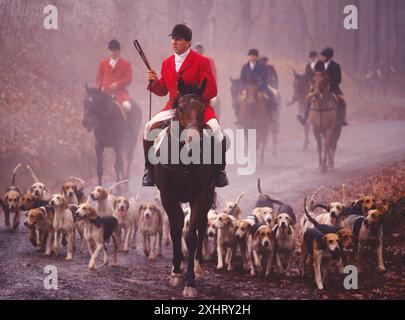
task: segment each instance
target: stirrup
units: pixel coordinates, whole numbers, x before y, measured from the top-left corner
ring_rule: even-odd
[[[220,170],[217,175],[216,177],[215,184],[216,187],[224,187],[228,185],[229,185],[229,181],[227,177],[226,172],[224,170]]]
[[[142,186],[155,186],[155,181],[153,175],[153,173],[150,168],[146,168],[144,174],[142,181]]]

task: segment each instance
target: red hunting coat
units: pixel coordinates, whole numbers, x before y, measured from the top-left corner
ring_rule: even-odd
[[[165,107],[160,111],[171,109],[174,101],[178,93],[178,80],[181,77],[185,83],[197,86],[200,86],[203,80],[207,77],[207,85],[203,95],[203,100],[206,106],[204,114],[204,119],[205,123],[211,119],[216,118],[215,111],[209,104],[211,99],[217,96],[217,85],[211,66],[209,59],[199,54],[192,50],[191,50],[183,62],[178,72],[176,72],[175,65],[175,58],[173,54],[163,62],[161,70],[161,77],[153,86],[149,85],[148,89],[158,96],[166,96],[169,92],[169,99]]]
[[[109,62],[109,58],[102,60],[99,66],[97,75],[96,80],[96,86],[99,87],[101,86],[105,92],[113,94],[116,98],[118,102],[122,104],[125,101],[127,101],[131,98],[126,88],[126,87],[130,85],[132,81],[132,70],[131,66],[129,62],[121,58],[117,62],[114,69],[112,67]],[[115,91],[111,90],[111,86],[115,82],[119,85]]]

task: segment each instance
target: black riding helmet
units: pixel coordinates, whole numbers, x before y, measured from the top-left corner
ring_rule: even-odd
[[[116,39],[114,39],[110,41],[108,45],[108,49],[112,51],[120,50],[121,49],[120,44]]]

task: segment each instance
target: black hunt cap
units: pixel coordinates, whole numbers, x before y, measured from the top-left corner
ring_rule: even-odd
[[[248,53],[248,56],[252,56],[251,55],[255,56],[259,56],[259,51],[256,49],[250,49]]]
[[[113,51],[118,50],[120,50],[120,43],[116,40],[114,39],[110,41],[108,45],[108,49]]]
[[[325,57],[330,59],[331,58],[334,56],[334,52],[333,48],[329,47],[327,47],[323,49],[320,54]]]
[[[187,25],[183,24],[177,24],[173,29],[169,36],[174,37],[176,37],[180,39],[184,39],[186,41],[191,41],[192,37],[192,31]]]
[[[317,52],[315,51],[310,51],[309,56],[309,58],[313,58],[317,56]]]

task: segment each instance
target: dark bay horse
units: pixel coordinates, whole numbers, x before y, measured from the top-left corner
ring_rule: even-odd
[[[304,117],[307,104],[307,97],[309,90],[310,85],[304,75],[299,74],[292,68],[294,78],[293,83],[293,96],[292,101],[287,104],[291,105],[297,102],[298,106],[298,111],[300,115]],[[307,151],[309,143],[309,132],[310,124],[308,120],[304,128],[304,142],[303,151]]]
[[[197,163],[185,164],[181,162],[177,164],[170,163],[173,155],[172,143],[168,143],[169,164],[159,163],[154,166],[156,184],[160,192],[161,202],[168,216],[170,225],[170,233],[173,245],[173,267],[170,280],[171,285],[176,286],[180,285],[181,277],[181,264],[184,258],[181,247],[181,240],[184,221],[184,214],[180,203],[189,202],[191,210],[189,231],[186,237],[186,242],[189,254],[185,279],[184,297],[197,297],[195,278],[201,273],[202,253],[202,247],[207,225],[207,215],[209,210],[215,202],[215,170],[214,165]],[[202,100],[202,94],[206,85],[206,79],[199,88],[188,86],[180,79],[178,84],[179,94],[177,106],[167,134],[168,141],[176,141],[180,143],[180,148],[176,151],[179,155],[185,146],[185,141],[202,144],[202,138],[204,126],[203,117],[205,106]],[[179,138],[172,130],[174,123],[178,123],[180,132],[187,133],[183,142]]]
[[[264,160],[264,153],[267,141],[269,129],[271,125],[268,120],[267,111],[267,107],[265,99],[259,91],[257,86],[253,84],[248,84],[246,87],[246,96],[240,98],[239,122],[241,127],[245,130],[245,138],[248,133],[248,129],[256,129],[256,148],[260,153],[260,160],[262,164]],[[277,141],[277,135],[273,134],[273,155],[276,155]]]
[[[84,113],[82,123],[89,133],[94,130],[97,165],[98,184],[102,186],[103,166],[103,153],[105,148],[113,148],[115,153],[115,166],[116,180],[120,181],[124,179],[129,179],[129,176],[134,150],[136,146],[142,115],[140,107],[133,101],[131,101],[132,108],[129,113],[122,110],[116,105],[117,103],[112,96],[96,88],[88,88],[86,83],[86,92],[84,102]],[[123,153],[126,152],[126,169],[124,172],[124,160]]]
[[[325,173],[327,169],[332,170],[334,169],[334,164],[335,152],[337,147],[337,143],[341,133],[342,127],[342,112],[340,112],[341,108],[339,106],[339,98],[329,90],[329,83],[325,74],[320,72],[316,72],[312,80],[313,86],[313,90],[309,93],[308,98],[310,102],[310,106],[309,117],[317,144],[319,159],[319,168],[320,172]]]

